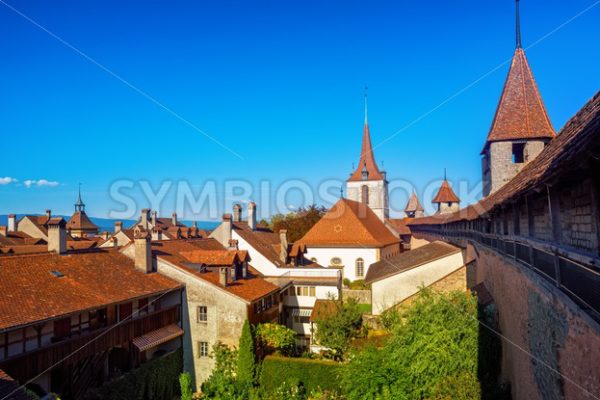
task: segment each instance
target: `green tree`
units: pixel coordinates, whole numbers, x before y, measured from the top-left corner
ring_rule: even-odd
[[[296,332],[282,325],[274,323],[266,323],[264,324],[260,324],[256,327],[255,334],[257,341],[267,352],[278,351],[285,355],[289,354],[293,351],[295,343]]]
[[[231,349],[224,344],[218,343],[213,348],[213,354],[211,355],[215,360],[215,366],[211,375],[202,385],[202,390],[204,397],[214,399],[221,399],[226,400],[238,398],[236,374],[237,351]]]
[[[318,317],[316,321],[317,326],[316,331],[316,338],[319,344],[330,349],[332,358],[341,359],[348,348],[351,339],[359,334],[362,321],[362,313],[356,300],[351,298],[344,302],[340,301],[335,301],[335,310],[330,314]]]
[[[346,396],[349,400],[388,398],[401,399],[460,398],[464,399],[477,398],[478,388],[477,378],[478,336],[477,305],[474,296],[461,292],[453,292],[449,294],[436,293],[424,288],[411,307],[403,311],[402,318],[395,320],[390,339],[382,349],[370,348],[354,355],[344,370],[342,382]]]
[[[248,320],[245,320],[239,342],[237,364],[237,380],[241,388],[246,390],[254,385],[255,377],[255,362],[254,339],[252,334],[252,330]]]
[[[181,395],[181,400],[192,400],[192,396],[193,392],[191,382],[191,378],[189,373],[188,372],[184,372],[180,374],[179,379]]]
[[[277,214],[272,217],[270,227],[275,233],[282,229],[287,229],[288,240],[293,243],[300,239],[318,222],[327,211],[324,207],[313,204],[305,208],[301,207],[297,211],[286,214]]]

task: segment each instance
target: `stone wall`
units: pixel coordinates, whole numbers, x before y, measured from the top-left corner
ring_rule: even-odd
[[[596,227],[593,203],[593,195],[592,191],[593,185],[589,179],[578,184],[562,188],[559,192],[560,218],[561,226],[561,238],[562,242],[573,247],[584,250],[591,251],[598,247],[598,235]]]
[[[500,331],[505,338],[502,343],[502,377],[511,383],[513,399],[583,399],[591,398],[587,392],[597,395],[600,391],[600,368],[597,368],[600,357],[600,325],[594,321],[561,292],[542,278],[528,270],[514,264],[513,261],[485,248],[479,247],[471,254],[477,254],[476,280],[484,283],[493,297],[498,309]]]
[[[357,290],[343,289],[342,294],[344,301],[350,298],[354,298],[359,304],[371,304],[372,299],[371,298],[371,290]]]

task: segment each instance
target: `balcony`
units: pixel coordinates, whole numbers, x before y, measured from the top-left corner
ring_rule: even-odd
[[[42,348],[16,355],[1,362],[0,367],[16,379],[20,381],[25,381],[45,371],[58,363],[65,365],[71,365],[94,355],[108,350],[116,346],[127,345],[134,338],[166,326],[180,321],[180,306],[177,305],[135,318],[122,321],[112,325],[88,332],[84,334],[58,342]]]

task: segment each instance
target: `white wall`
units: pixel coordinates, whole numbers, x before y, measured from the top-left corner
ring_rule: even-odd
[[[362,196],[361,194],[363,185],[367,185],[369,189],[369,206],[379,218],[383,221],[387,218],[389,213],[388,198],[388,192],[387,183],[383,180],[374,180],[370,181],[355,181],[347,182],[347,198],[354,201],[362,202]]]
[[[325,248],[309,247],[305,258],[310,259],[315,258],[317,263],[328,268],[332,258],[337,257],[341,259],[344,267],[342,272],[343,274],[342,279],[347,278],[353,281],[359,279],[364,279],[364,277],[357,277],[355,273],[356,267],[356,260],[361,257],[364,261],[364,275],[366,276],[369,266],[373,263],[379,261],[379,249],[375,248]]]
[[[422,265],[374,282],[372,284],[372,314],[378,315],[388,308],[399,303],[418,292],[421,286],[428,286],[462,267],[465,264],[462,252],[458,252]]]

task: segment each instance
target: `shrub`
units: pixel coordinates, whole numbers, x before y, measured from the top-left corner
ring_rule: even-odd
[[[296,334],[296,332],[282,325],[274,323],[267,323],[263,324],[259,324],[256,328],[255,335],[258,343],[269,352],[278,351],[285,355],[289,355],[294,350]]]
[[[265,358],[262,364],[261,373],[259,379],[261,389],[268,393],[273,393],[279,390],[294,390],[289,387],[299,387],[303,393],[314,393],[322,391],[329,391],[334,392],[338,391],[340,382],[339,378],[342,368],[342,364],[326,360],[314,360],[302,358],[290,358],[271,355]],[[284,388],[280,388],[282,383],[285,383]]]
[[[471,398],[461,396],[465,393],[474,393],[477,385],[478,327],[476,299],[472,295],[460,292],[445,294],[435,293],[428,289],[424,289],[410,308],[406,309],[399,322],[395,323],[389,340],[381,350],[371,347],[358,353],[350,361],[344,371],[343,385],[347,399],[372,399],[389,397],[398,399],[411,398]]]
[[[152,361],[150,361],[97,389],[92,390],[86,393],[85,399],[120,400],[155,400],[170,399],[179,394],[178,382],[178,378],[182,370],[183,361],[182,348]]]
[[[191,378],[189,373],[185,372],[180,374],[179,379],[181,396],[181,400],[192,400],[192,396],[193,392],[191,382]]]
[[[242,388],[249,388],[254,385],[255,373],[255,363],[256,365],[254,346],[254,340],[248,319],[244,323],[239,341],[237,365],[237,380]]]
[[[215,366],[211,375],[202,385],[202,391],[206,398],[221,398],[225,399],[234,398],[237,393],[237,387],[235,375],[237,356],[237,351],[229,349],[226,345],[219,343],[213,347],[213,352],[212,356],[215,360]]]
[[[359,333],[362,322],[362,314],[358,304],[355,299],[351,298],[346,302],[336,301],[335,303],[336,307],[335,312],[324,316],[317,319],[316,338],[319,344],[328,348],[331,350],[331,356],[336,359],[342,359],[349,346],[350,339],[357,336]]]

